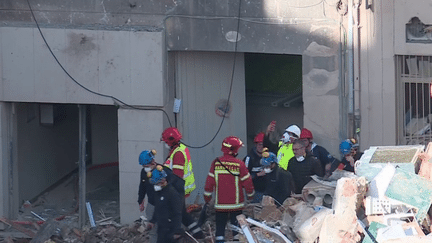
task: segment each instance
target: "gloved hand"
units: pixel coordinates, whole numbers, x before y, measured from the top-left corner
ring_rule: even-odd
[[[139,203],[139,208],[140,212],[143,212],[145,207],[144,204],[144,199],[143,201],[140,205]]]

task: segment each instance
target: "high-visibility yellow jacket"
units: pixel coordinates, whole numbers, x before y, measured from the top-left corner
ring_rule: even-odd
[[[181,176],[182,178],[185,182],[185,193],[186,197],[188,195],[196,188],[194,175],[193,170],[190,153],[188,148],[183,144],[180,143],[178,147],[173,150],[169,158],[170,159],[165,162],[165,165],[172,169],[175,174],[177,174],[175,170],[181,170],[183,175]],[[179,164],[174,161],[174,156],[177,152],[181,152],[183,154],[184,158],[184,165],[183,163]]]
[[[294,157],[294,153],[292,148],[293,146],[293,144],[292,143],[288,144],[283,144],[281,141],[279,144],[279,149],[277,153],[277,159],[280,167],[286,170],[287,170],[289,160],[293,157]]]

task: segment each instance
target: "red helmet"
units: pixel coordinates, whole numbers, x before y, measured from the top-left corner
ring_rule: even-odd
[[[243,142],[238,138],[234,136],[231,136],[227,137],[223,140],[222,145],[221,151],[225,154],[237,155],[239,148],[243,146]]]
[[[163,141],[170,146],[172,146],[176,144],[181,140],[182,136],[178,129],[174,127],[169,127],[171,128],[168,128],[163,131],[161,140]]]
[[[265,134],[262,132],[261,132],[257,134],[254,139],[254,143],[259,143],[264,141]]]
[[[300,136],[300,139],[313,139],[313,135],[312,135],[311,131],[305,128],[302,128]]]

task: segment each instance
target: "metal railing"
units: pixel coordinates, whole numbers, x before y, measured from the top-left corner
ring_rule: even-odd
[[[408,145],[421,144],[425,145],[432,140],[431,121],[432,123],[432,105],[431,92],[432,70],[432,56],[426,56],[400,55],[396,57],[396,80],[398,125],[398,144]]]

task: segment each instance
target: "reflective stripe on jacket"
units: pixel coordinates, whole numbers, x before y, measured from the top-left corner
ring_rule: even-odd
[[[189,149],[183,144],[180,143],[178,147],[174,149],[169,159],[170,163],[168,166],[172,169],[183,169],[183,179],[185,182],[185,195],[189,195],[196,187],[195,182],[193,170],[190,153],[189,154]],[[173,161],[174,156],[177,152],[181,152],[185,158],[185,162],[184,166],[178,165],[176,165]]]
[[[284,169],[287,170],[289,160],[293,157],[294,157],[294,153],[292,148],[293,146],[293,144],[282,144],[279,149],[277,153],[277,157],[279,166]]]

